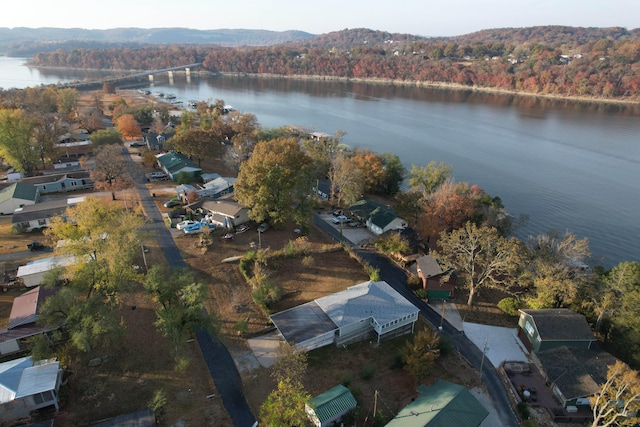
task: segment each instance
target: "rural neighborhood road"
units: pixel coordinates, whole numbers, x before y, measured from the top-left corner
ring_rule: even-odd
[[[223,343],[203,329],[197,329],[196,335],[203,357],[220,396],[223,404],[235,427],[252,427],[256,420],[249,407],[242,390],[242,383],[239,373],[231,355]],[[169,230],[166,226],[150,192],[146,186],[146,178],[137,167],[131,167],[132,173],[136,184],[135,188],[137,192],[144,211],[148,220],[145,230],[153,233],[158,241],[170,266],[178,268],[183,268],[187,266]],[[131,162],[131,166],[135,165],[130,156],[124,156]]]
[[[471,364],[475,369],[480,370],[480,365],[482,364],[481,376],[501,420],[503,426],[516,427],[520,425],[518,418],[514,412],[506,390],[500,379],[496,370],[489,360],[485,358],[484,363],[482,363],[482,353],[468,337],[460,332],[445,320],[422,300],[415,295],[407,286],[407,276],[405,272],[387,258],[373,251],[354,247],[353,250],[361,257],[371,265],[379,269],[381,278],[419,309],[421,314],[435,327],[439,326],[442,321],[443,332],[451,339],[458,350]],[[340,232],[318,216],[314,214],[314,223],[336,240],[340,239]]]

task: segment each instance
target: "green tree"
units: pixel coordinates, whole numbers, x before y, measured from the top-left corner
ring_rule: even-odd
[[[589,399],[592,407],[593,415],[592,427],[625,426],[636,426],[640,421],[640,377],[637,371],[632,370],[624,362],[617,361],[615,364],[610,366],[607,375],[607,380],[601,387],[598,393]]]
[[[17,170],[25,172],[27,174],[31,174],[39,157],[39,150],[36,149],[31,142],[32,133],[35,125],[33,121],[26,116],[21,110],[0,110],[0,154],[5,160],[8,163]]]
[[[47,161],[56,157],[57,151],[56,146],[59,140],[59,137],[63,134],[63,130],[61,122],[59,118],[56,114],[43,114],[35,116],[33,123],[34,125],[32,133],[33,137],[32,144],[33,147],[37,148],[42,166],[43,171]]]
[[[193,129],[180,132],[170,140],[173,146],[187,156],[197,158],[199,167],[201,165],[201,161],[209,157],[220,156],[223,147],[219,137],[209,130]]]
[[[106,129],[98,130],[92,133],[89,137],[90,141],[96,146],[110,145],[117,144],[122,144],[123,141],[119,131],[114,128],[110,128]]]
[[[78,98],[78,90],[71,88],[64,88],[57,91],[57,108],[58,112],[62,113],[67,117],[77,108]]]
[[[339,206],[353,204],[362,197],[365,185],[364,181],[364,172],[353,161],[349,152],[345,151],[339,151],[332,156],[328,173],[328,177],[330,181],[330,202]]]
[[[122,330],[118,310],[127,299],[123,296],[131,290],[131,285],[139,280],[139,276],[133,266],[133,261],[140,248],[139,231],[143,224],[142,217],[136,213],[123,211],[119,206],[106,204],[95,198],[91,197],[73,207],[68,208],[64,217],[55,217],[45,235],[56,241],[64,240],[64,245],[59,246],[60,253],[73,258],[73,263],[66,268],[66,276],[70,279],[63,285],[61,290],[45,302],[40,316],[44,324],[57,324],[64,323],[73,347],[82,351],[90,351],[98,345],[105,345],[112,340],[118,338]]]
[[[192,333],[194,328],[200,328],[215,332],[217,328],[217,322],[216,317],[206,312],[204,304],[206,293],[206,288],[203,283],[198,283],[193,273],[185,269],[170,269],[163,265],[155,265],[148,272],[144,281],[144,288],[159,305],[156,311],[156,327],[171,340],[174,345],[176,356],[180,358],[181,350],[181,344],[186,336]]]
[[[385,173],[381,185],[382,194],[389,196],[395,195],[400,189],[400,185],[404,179],[406,171],[402,163],[397,155],[387,152],[380,154],[380,155]]]
[[[242,164],[235,186],[235,194],[238,202],[250,207],[250,218],[257,222],[269,221],[274,225],[282,224],[293,218],[295,207],[304,203],[301,197],[308,198],[311,192],[313,176],[310,169],[311,159],[303,153],[296,139],[279,139],[267,142],[261,142],[257,144],[252,156]]]
[[[492,287],[507,290],[513,285],[521,263],[522,255],[521,244],[515,239],[508,239],[501,236],[495,228],[484,226],[479,227],[468,221],[463,227],[450,233],[444,232],[440,234],[439,247],[433,254],[445,271],[452,270],[463,276],[464,282],[469,294],[467,304],[471,307],[476,292],[483,287]]]
[[[427,166],[421,167],[414,165],[413,164],[408,179],[410,187],[414,191],[421,192],[425,198],[430,194],[434,192],[438,186],[439,186],[451,177],[452,167],[443,162],[437,163],[435,161],[431,161]]]
[[[439,345],[440,340],[438,334],[432,329],[428,327],[417,332],[412,341],[407,341],[402,354],[402,358],[406,367],[416,378],[419,381],[428,376],[440,354]]]

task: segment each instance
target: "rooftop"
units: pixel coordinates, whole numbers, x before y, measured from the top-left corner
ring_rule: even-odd
[[[564,340],[581,341],[595,340],[594,335],[586,319],[583,315],[567,309],[553,309],[533,310],[525,309],[520,311],[532,317],[541,340],[546,341],[560,341]]]

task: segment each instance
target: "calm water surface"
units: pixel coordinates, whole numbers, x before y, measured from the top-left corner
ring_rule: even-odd
[[[520,238],[545,232],[570,230],[580,237],[589,237],[594,262],[610,267],[623,260],[640,260],[640,108],[546,101],[533,98],[382,85],[229,77],[205,78],[177,76],[173,84],[158,76],[152,90],[172,93],[182,100],[222,100],[239,110],[255,114],[262,125],[268,127],[296,125],[331,134],[339,130],[348,132],[343,141],[353,147],[368,147],[379,153],[388,151],[397,154],[408,169],[414,164],[423,166],[432,160],[443,161],[453,166],[456,180],[477,184],[491,194],[501,197],[509,213],[515,216],[528,215],[529,221],[516,232]],[[13,78],[26,83],[19,87],[85,78],[87,75],[51,73],[21,67],[15,59],[0,59],[0,87],[12,87],[5,82]]]

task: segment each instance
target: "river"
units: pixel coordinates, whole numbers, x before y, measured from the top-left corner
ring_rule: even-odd
[[[409,170],[412,164],[423,166],[432,160],[452,164],[455,180],[477,184],[490,194],[500,196],[508,212],[515,217],[528,216],[528,221],[515,232],[521,238],[550,231],[563,232],[567,230],[589,239],[593,263],[611,267],[621,261],[640,260],[640,115],[638,106],[592,104],[476,92],[375,84],[240,77],[205,77],[177,75],[171,84],[166,76],[156,76],[152,91],[172,93],[180,100],[223,100],[238,110],[255,114],[262,125],[268,127],[295,125],[331,134],[339,130],[346,131],[343,141],[353,147],[367,147],[377,152],[391,152],[397,154]],[[12,58],[0,58],[0,87],[23,87],[92,77],[89,73],[34,70],[21,65],[25,61]]]

